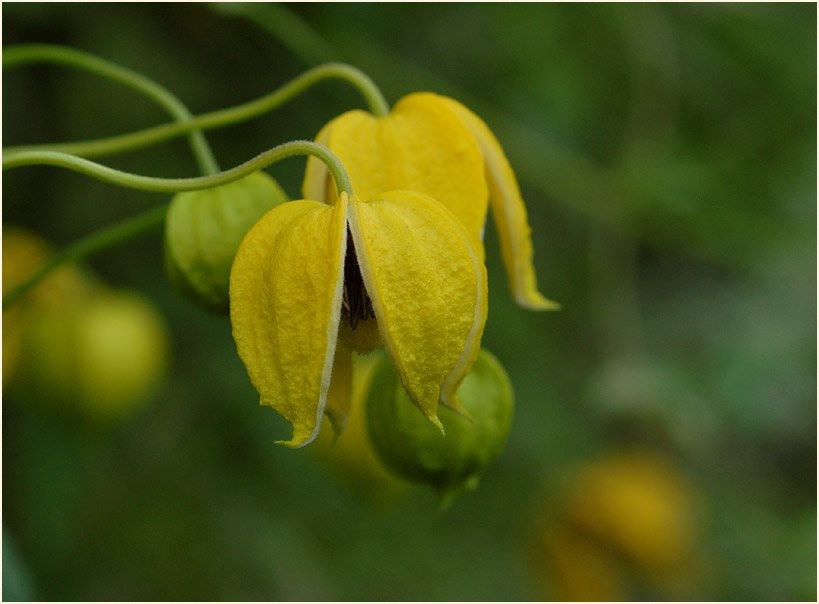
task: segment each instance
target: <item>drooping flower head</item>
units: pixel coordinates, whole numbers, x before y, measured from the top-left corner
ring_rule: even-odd
[[[533,251],[526,211],[515,176],[498,141],[483,121],[471,111],[455,100],[431,93],[413,93],[400,100],[386,117],[376,117],[362,110],[350,111],[329,122],[317,135],[316,141],[330,148],[346,167],[357,194],[366,199],[386,190],[411,190],[430,196],[448,208],[464,226],[472,239],[474,246],[483,259],[483,234],[488,206],[492,209],[511,288],[518,304],[533,310],[557,309],[559,305],[545,298],[538,292],[532,260]],[[308,161],[303,187],[303,197],[331,203],[337,197],[332,179],[323,163],[311,157]]]
[[[476,359],[487,314],[486,272],[472,235],[448,209],[428,196],[404,190],[373,194],[366,202],[342,192],[332,204],[302,200],[288,202],[268,212],[246,235],[234,260],[230,281],[230,313],[236,347],[260,396],[293,426],[293,437],[283,445],[304,446],[316,437],[325,411],[339,432],[349,411],[352,350],[371,351],[382,341],[413,403],[436,425],[438,401],[460,411],[456,391]]]

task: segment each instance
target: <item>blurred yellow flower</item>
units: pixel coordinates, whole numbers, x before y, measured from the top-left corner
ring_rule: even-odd
[[[303,200],[288,202],[268,212],[245,237],[234,261],[230,279],[230,312],[237,349],[263,404],[271,406],[294,427],[291,440],[282,443],[296,448],[312,441],[318,433],[323,413],[327,413],[338,433],[342,432],[350,406],[352,351],[370,352],[383,343],[410,397],[429,420],[440,427],[437,413],[438,401],[460,410],[456,392],[477,356],[487,312],[486,270],[462,224],[442,205],[423,194],[401,191],[377,194],[366,203],[343,192],[333,205]]]
[[[3,386],[9,385],[26,398],[94,420],[114,420],[123,418],[149,400],[167,372],[170,354],[170,343],[166,323],[151,302],[139,294],[108,289],[89,272],[76,264],[64,264],[49,274],[3,312]],[[37,235],[15,227],[3,227],[3,292],[6,293],[29,278],[51,258],[53,251],[50,245]]]
[[[37,313],[45,309],[85,300],[92,288],[91,280],[74,265],[64,265],[50,274],[7,309],[3,311],[2,338],[2,381],[4,387],[12,379],[18,368],[24,335]],[[52,247],[39,236],[17,227],[4,226],[2,232],[2,291],[4,295],[29,278],[49,260],[53,252]]]
[[[58,406],[92,421],[103,422],[124,420],[151,401],[167,374],[170,365],[171,349],[169,331],[164,318],[149,299],[135,292],[100,287],[84,304],[73,304],[45,310],[37,315],[26,335],[22,368],[25,391],[47,404]]]
[[[622,569],[616,560],[611,557],[605,548],[565,525],[556,528],[546,541],[546,549],[541,555],[547,568],[553,598],[559,601],[598,602],[627,600],[625,584]]]
[[[538,519],[539,529],[534,553],[537,570],[552,598],[568,601],[619,601],[635,598],[634,589],[648,590],[659,599],[688,599],[697,583],[697,564],[696,537],[698,529],[694,488],[676,466],[656,452],[644,449],[630,449],[590,462],[575,470],[553,514]]]
[[[482,240],[488,206],[491,206],[512,291],[519,305],[535,310],[557,309],[559,305],[545,298],[538,292],[532,259],[533,251],[526,211],[515,176],[498,141],[479,117],[455,100],[431,93],[413,93],[401,99],[387,117],[376,117],[362,110],[347,112],[328,123],[317,135],[316,141],[330,148],[346,167],[356,193],[366,200],[386,190],[411,190],[428,195],[446,206],[467,229],[481,258],[484,254]],[[332,203],[337,195],[329,172],[323,163],[312,157],[308,161],[303,187],[304,198]]]
[[[582,468],[576,475],[568,495],[567,512],[569,521],[615,546],[628,557],[643,568],[658,569],[671,567],[685,560],[692,552],[696,525],[692,488],[674,466],[655,453],[634,450],[620,453]]]

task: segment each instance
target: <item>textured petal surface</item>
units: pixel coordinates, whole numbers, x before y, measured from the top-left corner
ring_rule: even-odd
[[[560,305],[547,299],[538,292],[534,268],[532,260],[533,250],[526,210],[514,173],[498,141],[483,121],[463,105],[452,99],[439,97],[461,118],[479,144],[486,163],[486,178],[489,184],[490,196],[489,200],[495,222],[497,226],[503,259],[510,279],[510,286],[518,303],[522,306],[535,310],[557,310]]]
[[[230,308],[234,340],[253,384],[260,394],[262,404],[271,406],[293,426],[293,438],[283,444],[296,447],[306,444],[316,437],[327,399],[336,346],[343,286],[343,263],[346,247],[346,220],[347,194],[341,196],[335,206],[301,200],[287,203],[267,213],[251,230],[242,242],[233,265],[230,282]]]
[[[441,427],[437,417],[438,401],[460,410],[455,392],[477,356],[487,312],[486,272],[482,261],[472,247],[468,233],[451,212],[431,198],[412,192],[397,191],[383,194],[373,201],[360,202],[353,196],[349,210],[349,223],[362,276],[371,300],[385,346],[411,399],[430,421]]]
[[[316,140],[328,146],[341,160],[348,172],[358,199],[372,199],[386,190],[411,190],[431,196],[452,211],[467,229],[475,241],[476,250],[482,255],[484,249],[478,245],[488,209],[488,191],[485,177],[483,157],[472,133],[440,96],[429,93],[415,93],[401,99],[388,116],[379,119],[361,110],[348,112],[330,122],[319,134]],[[335,193],[322,184],[321,170],[316,160],[310,159],[303,188],[305,198],[332,201]]]

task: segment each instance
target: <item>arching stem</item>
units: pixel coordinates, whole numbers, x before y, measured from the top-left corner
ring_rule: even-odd
[[[82,158],[55,152],[23,152],[14,154],[10,162],[3,158],[3,169],[42,164],[64,167],[116,185],[143,190],[171,193],[211,188],[232,182],[282,159],[298,155],[313,155],[325,163],[334,178],[339,192],[353,193],[349,176],[338,158],[326,147],[311,141],[293,141],[275,147],[232,169],[212,175],[194,178],[170,179],[141,176],[113,169]],[[2,305],[4,309],[59,266],[68,261],[76,261],[134,238],[161,224],[167,211],[167,204],[96,232],[62,250],[30,278],[3,296]]]
[[[375,116],[386,116],[389,112],[389,107],[380,91],[366,74],[351,66],[341,63],[329,63],[309,70],[275,91],[256,100],[229,108],[203,114],[184,123],[165,124],[126,134],[107,138],[81,142],[7,147],[3,152],[8,154],[35,151],[57,151],[85,157],[97,157],[137,149],[177,137],[198,129],[203,131],[247,121],[281,106],[293,99],[310,87],[327,79],[340,79],[353,85],[362,95]]]
[[[90,256],[96,253],[127,242],[149,232],[163,223],[170,204],[166,203],[110,226],[104,228],[64,248],[53,256],[49,262],[44,265],[30,277],[3,295],[2,305],[3,311],[54,270],[66,262],[77,261]]]
[[[60,152],[46,151],[32,151],[3,154],[2,166],[3,170],[11,169],[30,165],[51,165],[75,171],[99,180],[127,188],[158,192],[172,193],[208,189],[235,181],[282,159],[296,155],[313,155],[325,163],[335,180],[339,193],[345,191],[352,195],[352,187],[346,171],[338,158],[326,147],[311,141],[292,141],[275,147],[234,168],[208,176],[175,179],[144,176],[121,171],[83,158]]]
[[[39,62],[54,63],[85,70],[99,75],[110,80],[118,82],[142,93],[164,108],[176,119],[178,124],[188,124],[194,117],[184,104],[167,89],[147,77],[109,61],[79,50],[56,45],[33,44],[3,48],[2,63],[4,69]],[[213,174],[220,171],[211,149],[200,129],[192,128],[187,131],[191,147],[203,174]]]

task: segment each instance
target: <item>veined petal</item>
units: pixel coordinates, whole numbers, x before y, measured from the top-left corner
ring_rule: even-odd
[[[413,192],[395,191],[381,194],[376,200],[361,203],[354,196],[350,203],[349,222],[360,269],[386,348],[411,399],[430,421],[442,428],[437,416],[438,401],[461,411],[455,392],[477,356],[487,313],[486,271],[482,261],[473,248],[467,231],[451,212],[433,199]]]
[[[502,254],[510,280],[510,286],[519,305],[534,310],[558,310],[560,305],[542,296],[537,289],[536,277],[532,260],[533,252],[530,227],[528,223],[526,209],[513,171],[498,141],[483,121],[470,110],[455,100],[445,97],[439,97],[458,115],[471,132],[481,149],[486,165],[486,175],[490,193],[489,202],[498,231]]]
[[[484,176],[484,163],[482,153],[467,125],[453,116],[450,108],[441,101],[444,97],[428,92],[420,92],[405,96],[396,105],[391,114],[394,121],[394,126],[407,157],[412,159],[412,168],[408,181],[400,186],[384,187],[381,191],[398,189],[416,191],[432,197],[452,212],[466,229],[473,240],[473,246],[483,261],[484,253],[482,241],[488,206],[489,191]]]
[[[296,448],[309,443],[317,435],[327,399],[336,346],[343,287],[343,264],[346,247],[346,221],[347,197],[344,193],[334,206],[303,200],[288,202],[268,212],[244,238],[233,264],[230,282],[230,312],[237,349],[254,386],[260,394],[260,404],[271,406],[293,426],[292,440],[282,443]]]
[[[411,190],[430,196],[448,208],[462,223],[473,238],[476,251],[483,257],[483,246],[479,243],[487,212],[489,194],[484,173],[484,162],[481,151],[469,129],[438,96],[430,93],[415,93],[402,98],[387,117],[377,118],[361,110],[348,112],[336,118],[321,131],[317,140],[330,148],[345,165],[358,199],[371,199],[389,190]],[[307,197],[320,193],[321,180],[315,168],[305,175],[303,189]]]

